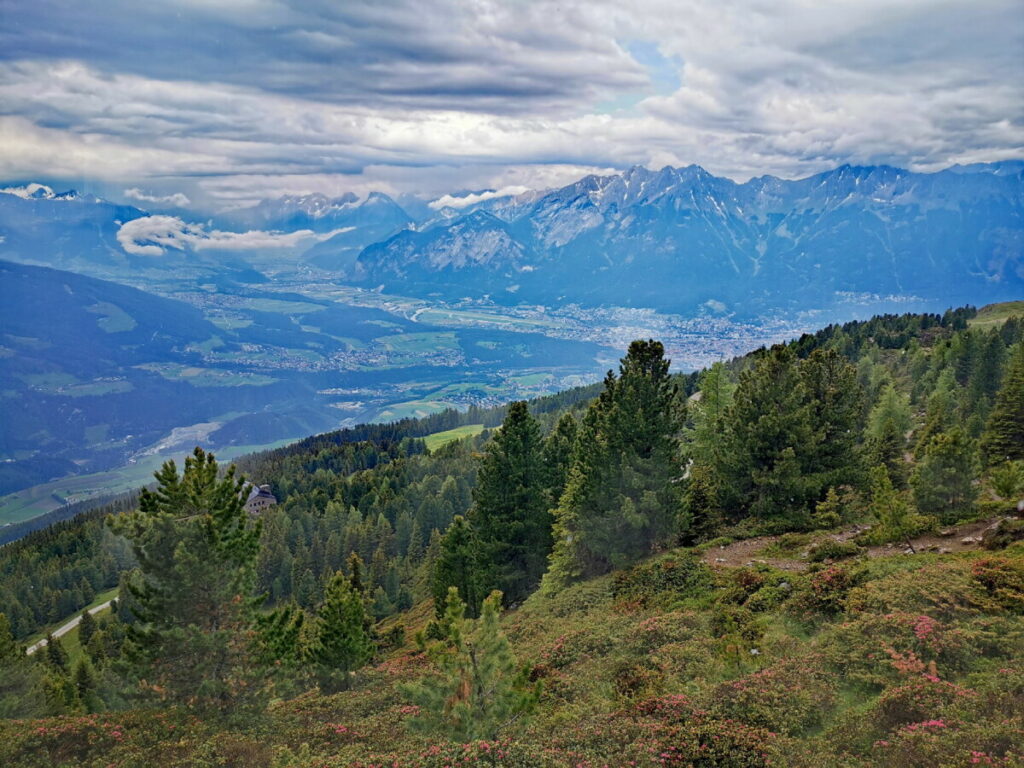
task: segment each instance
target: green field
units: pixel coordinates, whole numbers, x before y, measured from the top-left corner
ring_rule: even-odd
[[[426,332],[380,336],[375,341],[390,351],[400,355],[417,355],[445,350],[459,350],[459,341],[453,332]]]
[[[479,424],[467,425],[444,431],[432,434],[424,438],[427,449],[432,451],[448,443],[468,437],[477,435],[483,431],[485,425]]]
[[[977,316],[969,321],[969,326],[985,328],[1004,323],[1011,315],[1024,319],[1024,301],[1013,301],[987,305],[979,310]]]
[[[275,378],[259,374],[239,371],[230,371],[183,365],[174,363],[148,363],[134,367],[157,373],[167,380],[176,381],[184,381],[196,387],[262,386],[277,382]]]

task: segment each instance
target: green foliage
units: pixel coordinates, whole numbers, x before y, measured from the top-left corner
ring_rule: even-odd
[[[866,461],[869,466],[883,465],[893,485],[899,488],[905,487],[906,477],[906,469],[903,455],[906,447],[906,435],[912,426],[909,400],[907,396],[899,392],[891,383],[882,390],[880,397],[870,412],[865,433],[865,445],[864,450]]]
[[[446,637],[428,648],[427,654],[436,667],[438,674],[401,688],[403,692],[420,710],[408,723],[415,730],[441,734],[462,742],[483,738],[494,739],[513,722],[530,712],[536,704],[540,688],[528,682],[527,671],[516,662],[509,643],[499,626],[501,595],[494,591],[484,602],[480,618],[472,623],[465,618],[466,607],[454,588],[449,590],[445,613]]]
[[[510,604],[522,601],[536,588],[546,567],[552,544],[549,488],[550,480],[537,421],[529,413],[526,402],[511,403],[503,426],[486,445],[473,494],[474,503],[472,518],[481,546],[481,559],[490,564],[489,582],[501,591]]]
[[[1000,498],[1009,501],[1015,501],[1024,495],[1024,461],[1013,461],[1001,464],[992,468],[989,474],[992,488]]]
[[[456,516],[440,543],[440,550],[433,567],[432,591],[436,616],[440,619],[444,614],[450,590],[455,588],[459,596],[465,600],[470,617],[476,618],[479,614],[484,597],[485,581],[487,577],[486,564],[483,560],[480,543],[473,526],[463,516]]]
[[[555,591],[576,580],[595,576],[632,562],[647,554],[657,545],[668,541],[676,531],[680,506],[678,483],[681,473],[677,436],[682,420],[677,388],[669,376],[669,362],[659,341],[635,341],[621,362],[619,377],[609,371],[602,394],[588,410],[579,429],[570,477],[555,513],[555,547],[544,585],[548,592]]]
[[[695,555],[688,553],[672,553],[616,573],[613,578],[611,592],[616,599],[642,604],[647,604],[653,601],[662,604],[702,595],[710,589],[713,580],[711,572],[707,565]]]
[[[136,622],[128,626],[129,652],[146,691],[161,699],[225,712],[259,702],[260,689],[253,678],[249,662],[254,608],[254,568],[261,528],[243,509],[245,480],[235,477],[232,466],[221,479],[214,456],[197,447],[180,477],[172,460],[156,473],[156,491],[142,490],[138,511],[109,520],[112,527],[130,541],[141,572],[139,581],[127,585]]]
[[[990,464],[1024,459],[1024,341],[1015,344],[1004,377],[982,437],[982,450]]]
[[[377,649],[370,635],[363,594],[352,586],[349,578],[339,572],[333,576],[326,589],[324,602],[319,611],[314,632],[314,637],[308,652],[309,659],[315,664],[321,689],[328,692],[349,689],[353,674],[368,663]]]
[[[937,517],[944,523],[952,523],[970,516],[979,492],[975,484],[978,471],[975,447],[959,428],[949,432],[934,435],[924,451],[924,456],[915,469],[911,481],[915,505],[920,513]]]
[[[869,508],[877,523],[865,538],[872,543],[901,542],[913,551],[912,538],[936,526],[936,519],[915,513],[903,494],[894,488],[888,472],[884,465],[878,465],[870,471],[871,489]]]
[[[811,547],[808,552],[808,561],[813,562],[822,562],[828,560],[838,560],[853,557],[862,553],[863,549],[853,541],[838,541],[834,539],[828,539]]]

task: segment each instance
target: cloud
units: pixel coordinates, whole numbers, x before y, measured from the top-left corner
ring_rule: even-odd
[[[162,256],[170,249],[182,251],[191,250],[257,250],[307,247],[312,244],[353,228],[344,228],[318,234],[306,229],[287,233],[260,231],[256,230],[239,233],[216,230],[207,230],[202,224],[188,223],[177,217],[162,215],[153,215],[132,220],[121,225],[116,237],[123,250],[132,254],[150,256]]]
[[[264,193],[418,192],[433,200],[457,190],[541,185],[560,170],[696,163],[739,180],[766,172],[794,178],[843,163],[887,163],[924,171],[952,164],[1024,156],[1024,18],[1017,0],[836,0],[829,2],[741,0],[645,0],[627,5],[606,0],[539,0],[512,4],[498,0],[398,0],[394,3],[269,0],[200,1],[138,4],[111,0],[100,9],[67,0],[41,0],[11,6],[0,29],[0,175],[8,178],[95,179],[177,191],[192,201],[231,206]]]
[[[460,196],[445,195],[429,203],[429,207],[435,210],[447,207],[459,209],[492,199],[513,196],[529,191],[527,186],[507,186],[497,190],[488,190],[478,193],[471,193]]]
[[[163,196],[145,193],[138,188],[130,188],[124,190],[123,194],[128,198],[144,202],[149,202],[158,204],[184,208],[190,205],[190,200],[184,193],[174,193]]]

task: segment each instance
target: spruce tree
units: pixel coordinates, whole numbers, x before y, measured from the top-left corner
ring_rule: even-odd
[[[978,473],[975,445],[964,434],[962,430],[955,428],[946,433],[934,435],[924,452],[924,456],[915,469],[911,481],[915,505],[920,513],[935,516],[945,523],[952,523],[968,517],[973,511],[978,492],[975,483]]]
[[[684,525],[684,537],[691,542],[712,536],[716,528],[724,522],[725,507],[736,507],[737,503],[732,484],[728,483],[732,457],[727,436],[728,423],[727,417],[735,388],[728,371],[722,362],[716,362],[699,374],[699,389],[687,409],[688,424],[684,431],[683,453],[689,463],[689,467],[684,502],[686,517]]]
[[[555,545],[544,583],[545,590],[556,590],[577,579],[593,577],[634,561],[676,537],[682,509],[680,487],[683,473],[679,453],[679,438],[683,408],[660,341],[634,341],[620,364],[619,377],[610,371],[597,401],[590,406],[579,428],[570,476],[556,511]]]
[[[473,494],[472,520],[482,547],[481,557],[492,567],[487,581],[502,592],[510,605],[526,598],[538,584],[546,566],[552,543],[551,534],[552,519],[548,507],[547,489],[549,472],[544,457],[539,425],[529,412],[525,401],[511,403],[502,427],[486,445]]]
[[[442,624],[445,628],[445,638],[427,648],[427,655],[435,664],[438,673],[416,683],[401,686],[401,690],[421,710],[408,724],[416,731],[439,734],[463,743],[479,739],[493,740],[499,737],[503,729],[532,710],[538,700],[539,686],[528,681],[528,668],[518,665],[507,639],[500,630],[499,619],[502,596],[496,591],[484,601],[480,618],[473,623],[465,618],[465,606],[453,587],[446,596],[446,609]]]
[[[88,610],[84,610],[81,616],[79,624],[79,640],[80,644],[83,648],[87,647],[92,637],[95,633],[97,629],[97,623],[95,617]]]
[[[982,450],[989,464],[998,464],[1008,461],[1024,459],[1024,342],[1018,342],[1013,349],[1003,377],[1002,383],[987,422],[982,438]]]
[[[230,467],[222,478],[214,456],[197,447],[180,476],[173,461],[167,461],[155,475],[158,488],[141,492],[137,511],[108,519],[112,528],[128,539],[140,567],[139,579],[126,581],[134,622],[128,626],[128,654],[148,692],[164,700],[225,712],[260,703],[261,688],[253,674],[250,655],[255,604],[255,566],[261,527],[244,509],[245,482]]]
[[[543,460],[547,469],[548,481],[548,501],[551,508],[556,506],[565,488],[572,462],[573,452],[577,437],[578,423],[572,412],[568,411],[562,414],[551,433],[544,442],[543,451]]]
[[[440,541],[437,557],[433,564],[431,587],[437,618],[443,617],[449,589],[454,587],[466,604],[471,617],[477,618],[484,596],[487,567],[482,558],[480,542],[471,524],[462,516],[456,516]]]
[[[326,692],[350,689],[353,674],[367,664],[372,658],[376,650],[370,633],[367,628],[367,614],[363,595],[352,588],[349,578],[339,572],[333,576],[325,592],[324,602],[318,613],[314,639],[310,652],[310,657],[316,665],[321,688]]]

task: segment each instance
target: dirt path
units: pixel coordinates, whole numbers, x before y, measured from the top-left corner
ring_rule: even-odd
[[[855,538],[865,527],[854,526],[837,533],[822,533],[814,537],[812,542],[790,557],[774,557],[763,554],[766,548],[779,540],[780,536],[765,536],[744,540],[708,550],[701,555],[705,562],[715,568],[748,566],[766,564],[782,570],[799,571],[806,570],[810,563],[803,558],[809,546],[829,539],[842,542]],[[984,530],[997,522],[1001,517],[944,528],[940,533],[922,535],[911,540],[916,552],[931,552],[954,553],[980,549],[981,536]],[[899,543],[868,547],[866,553],[870,558],[903,553],[907,548]]]

